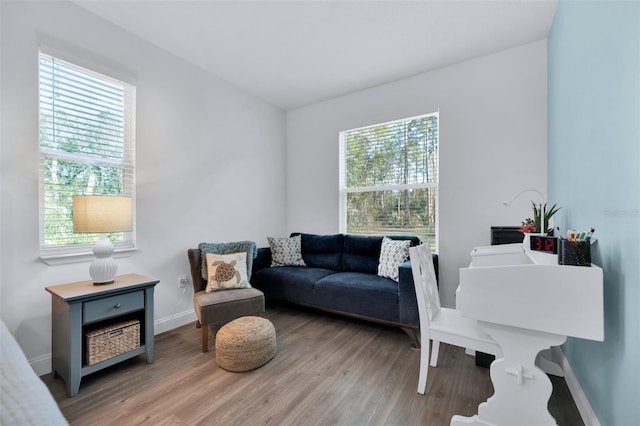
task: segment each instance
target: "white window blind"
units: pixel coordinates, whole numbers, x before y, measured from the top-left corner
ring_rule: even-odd
[[[429,242],[435,251],[437,245],[438,161],[438,112],[426,115],[340,132],[340,230],[347,233],[385,235],[417,235],[425,242]]]
[[[89,70],[41,52],[39,64],[40,148],[40,253],[43,258],[89,252],[99,236],[92,234],[77,234],[73,233],[72,210],[72,195],[104,194],[129,196],[134,198],[134,227],[132,232],[108,234],[117,251],[135,247],[135,86]]]

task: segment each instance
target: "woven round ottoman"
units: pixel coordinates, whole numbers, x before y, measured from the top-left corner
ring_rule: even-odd
[[[253,316],[245,316],[232,321],[220,328],[216,335],[215,342],[215,354],[217,366],[232,372],[242,372],[257,368],[265,364],[273,358],[277,352],[275,329],[272,323],[264,318]]]

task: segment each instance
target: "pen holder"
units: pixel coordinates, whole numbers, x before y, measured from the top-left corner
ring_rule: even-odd
[[[590,251],[591,245],[589,241],[570,241],[562,239],[559,241],[558,258],[558,264],[561,265],[586,266],[591,266],[591,255]]]

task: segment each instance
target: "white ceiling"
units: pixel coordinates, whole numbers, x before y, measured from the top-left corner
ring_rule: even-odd
[[[184,1],[153,1],[147,0],[105,1],[75,0],[78,4],[144,39],[285,110],[302,106],[393,81],[487,54],[546,38],[550,29],[558,0],[388,1]]]

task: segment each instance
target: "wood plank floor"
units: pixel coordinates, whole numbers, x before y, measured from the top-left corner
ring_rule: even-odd
[[[42,376],[71,425],[354,425],[448,425],[453,414],[472,415],[477,413],[478,404],[486,400],[493,392],[488,369],[475,366],[474,358],[466,355],[461,348],[441,345],[438,368],[430,368],[427,395],[416,393],[420,351],[411,349],[408,337],[398,329],[269,301],[266,316],[276,327],[278,352],[273,360],[259,369],[244,373],[231,373],[217,367],[213,350],[203,355],[200,345],[200,331],[190,324],[156,336],[154,364],[147,364],[142,356],[82,378],[79,395],[67,399],[63,379]],[[559,425],[583,425],[563,379],[553,378],[554,390],[549,407]],[[215,347],[212,336],[209,348]]]

